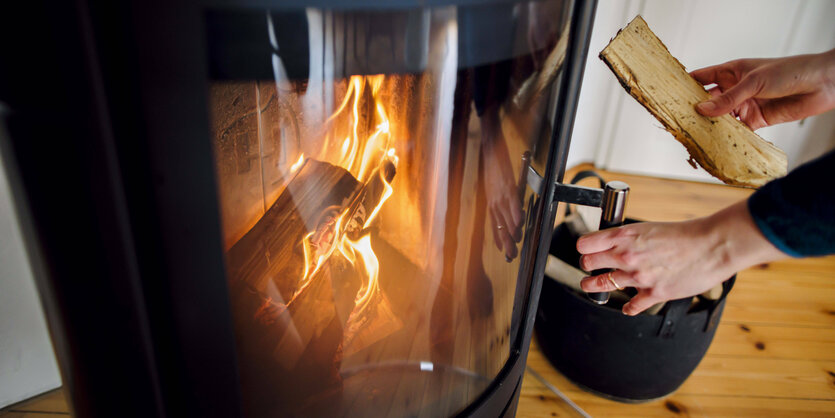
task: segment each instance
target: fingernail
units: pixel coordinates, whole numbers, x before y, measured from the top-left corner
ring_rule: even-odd
[[[696,105],[697,109],[703,112],[709,112],[713,111],[716,107],[715,103],[711,101],[707,101],[705,102],[701,102]]]

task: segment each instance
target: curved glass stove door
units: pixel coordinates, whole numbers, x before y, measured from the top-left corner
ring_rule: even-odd
[[[308,9],[277,11],[211,11],[206,15],[211,81],[208,89],[219,198],[244,405],[248,417],[282,414],[305,416],[441,416],[459,412],[481,395],[505,364],[514,345],[531,278],[520,275],[520,261],[529,256],[530,213],[539,202],[526,177],[530,167],[543,174],[551,135],[549,112],[567,41],[567,7],[561,0],[480,6],[362,11]]]

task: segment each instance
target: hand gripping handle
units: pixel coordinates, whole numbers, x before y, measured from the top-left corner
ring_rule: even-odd
[[[618,181],[611,181],[606,184],[603,189],[602,210],[600,224],[601,230],[622,225],[625,217],[624,214],[629,191],[629,187],[626,183]],[[587,295],[592,301],[598,304],[606,304],[609,299],[609,292],[592,292]],[[613,269],[599,269],[591,272],[592,275],[596,275],[605,274]]]

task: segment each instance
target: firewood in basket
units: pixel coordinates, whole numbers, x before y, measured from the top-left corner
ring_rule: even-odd
[[[622,29],[600,54],[600,58],[609,66],[627,92],[649,111],[689,152],[691,165],[699,164],[709,173],[727,184],[752,187],[758,187],[775,178],[785,175],[787,170],[787,160],[784,152],[758,136],[743,123],[730,115],[715,117],[705,117],[696,112],[695,105],[710,98],[703,86],[690,76],[681,63],[674,58],[641,17],[637,16],[626,28]]]

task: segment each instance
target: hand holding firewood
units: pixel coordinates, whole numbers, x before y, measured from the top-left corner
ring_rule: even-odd
[[[713,117],[732,113],[754,130],[779,123],[794,121],[822,113],[830,109],[835,101],[835,49],[823,53],[768,59],[742,59],[700,69],[690,73],[697,81],[707,86],[716,85],[708,90],[714,98],[696,105],[696,110],[703,115]]]

